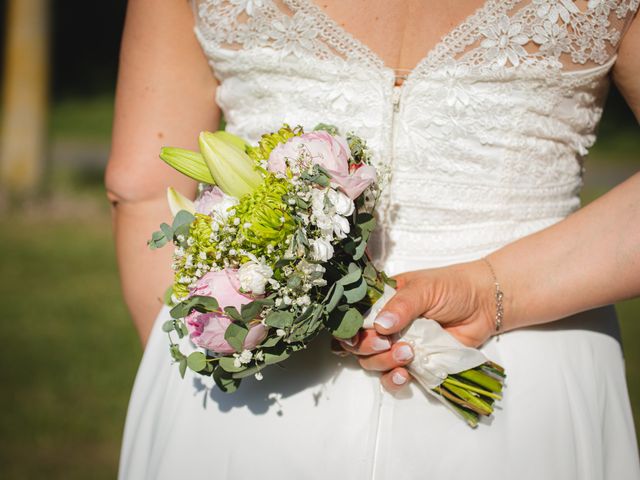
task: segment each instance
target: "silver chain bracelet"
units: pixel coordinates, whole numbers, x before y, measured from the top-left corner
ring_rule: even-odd
[[[482,258],[487,265],[490,269],[495,288],[496,313],[495,318],[495,331],[498,332],[497,337],[500,338],[500,332],[502,328],[503,321],[504,315],[504,309],[503,302],[504,294],[501,288],[494,270],[492,265],[489,261],[487,257]]]

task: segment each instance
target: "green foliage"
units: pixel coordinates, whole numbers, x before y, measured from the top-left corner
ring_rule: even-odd
[[[192,371],[199,372],[205,369],[207,365],[206,357],[204,353],[197,351],[190,354],[187,358],[187,365]]]
[[[354,336],[363,325],[363,315],[355,308],[349,308],[343,311],[342,309],[338,308],[332,312],[330,320],[330,329],[332,330],[332,334],[337,338],[342,339],[348,339]]]
[[[289,327],[293,324],[294,317],[292,313],[287,311],[272,311],[265,319],[266,325],[276,328],[280,328],[284,329]]]
[[[237,352],[241,352],[243,349],[244,342],[248,333],[248,329],[246,325],[237,321],[230,324],[227,328],[225,332],[224,338]]]

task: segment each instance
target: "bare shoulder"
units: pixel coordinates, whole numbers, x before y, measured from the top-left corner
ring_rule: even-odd
[[[618,58],[613,70],[613,78],[638,120],[640,121],[640,14],[636,14],[622,40],[620,46],[618,53]]]

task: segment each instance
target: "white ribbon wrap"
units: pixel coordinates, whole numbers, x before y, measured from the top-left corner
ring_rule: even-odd
[[[431,390],[440,385],[448,375],[471,369],[486,362],[486,357],[479,350],[465,346],[442,328],[437,321],[421,317],[412,322],[407,328],[395,336],[393,340],[407,342],[412,346],[414,353],[414,359],[406,367],[411,374],[425,390],[442,400],[440,396]],[[377,315],[397,291],[391,287],[385,284],[384,294],[371,308],[364,319],[363,328],[374,328],[373,324]]]

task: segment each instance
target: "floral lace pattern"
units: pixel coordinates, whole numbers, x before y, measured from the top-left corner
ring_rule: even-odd
[[[539,62],[561,68],[569,60],[578,64],[593,63],[603,65],[614,53],[626,24],[638,8],[639,0],[588,0],[585,12],[581,10],[573,0],[488,0],[484,5],[449,33],[431,50],[415,71],[430,71],[445,61],[453,59],[479,67],[498,69]],[[215,42],[218,47],[245,48],[270,47],[284,56],[291,54],[300,56],[311,55],[320,60],[339,59],[359,62],[369,67],[386,68],[380,58],[331,19],[311,0],[285,0],[279,5],[273,0],[200,0],[197,14],[200,19],[200,27],[207,41]]]
[[[579,207],[584,157],[593,143],[608,85],[607,73],[613,64],[620,39],[638,7],[638,0],[490,0],[437,43],[407,77],[402,87],[393,88],[395,72],[361,42],[350,35],[311,0],[193,0],[197,20],[195,32],[220,82],[215,95],[231,131],[254,142],[263,131],[277,128],[284,122],[311,128],[324,121],[367,139],[377,166],[392,176],[379,208],[381,229],[372,247],[377,259],[393,272],[415,267],[415,261],[436,265],[471,259],[558,221]]]

